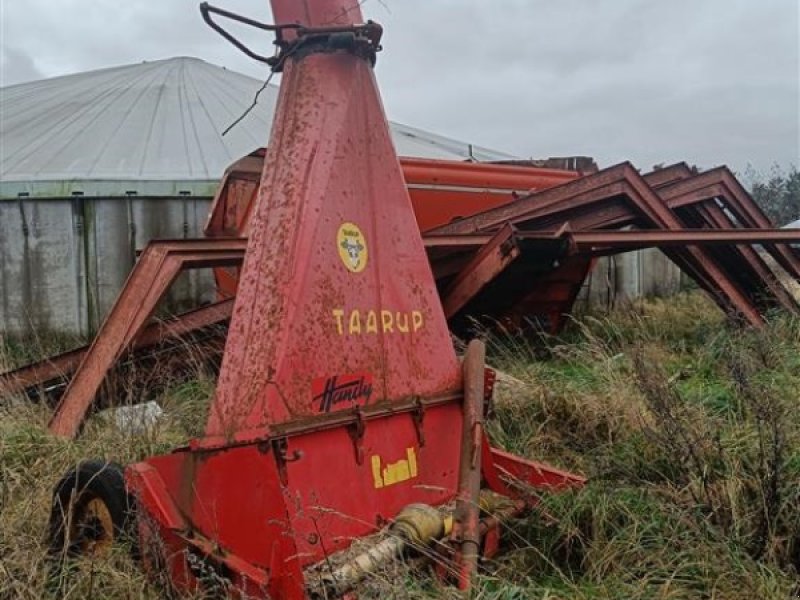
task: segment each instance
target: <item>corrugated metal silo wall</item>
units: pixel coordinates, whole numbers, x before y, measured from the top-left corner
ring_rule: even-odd
[[[49,332],[88,335],[95,330],[115,299],[135,261],[136,255],[151,239],[200,237],[211,199],[205,196],[104,198],[76,196],[69,198],[21,198],[0,201],[0,331],[10,335],[29,335],[35,332]],[[184,273],[173,286],[164,307],[167,312],[177,311],[213,299],[213,283],[209,270]]]
[[[211,198],[198,196],[106,198],[75,196],[68,198],[20,198],[0,201],[0,333],[24,336],[46,332],[89,335],[96,329],[121,289],[139,251],[152,239],[201,237]],[[677,291],[681,283],[680,270],[658,250],[646,250],[601,259],[585,283],[578,300],[578,308],[610,309],[636,297],[668,295]],[[174,285],[163,308],[166,313],[179,311],[213,299],[213,281],[209,269],[184,273]]]
[[[656,297],[667,296],[677,293],[686,281],[685,277],[680,269],[658,249],[653,248],[600,258],[581,289],[576,305],[579,310],[610,310],[624,305],[634,299],[645,297]]]

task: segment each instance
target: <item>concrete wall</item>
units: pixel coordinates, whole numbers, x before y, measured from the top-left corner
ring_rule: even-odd
[[[134,263],[136,255],[151,239],[201,237],[211,198],[187,195],[170,197],[118,197],[114,198],[75,196],[67,199],[31,198],[0,199],[0,333],[27,335],[42,330],[87,335],[95,330],[115,299]],[[680,288],[681,272],[659,251],[653,249],[601,259],[583,287],[578,304],[579,308],[609,309],[633,298],[674,293]],[[177,311],[213,298],[213,281],[209,270],[186,272],[174,285],[166,303],[167,311]]]
[[[24,335],[36,330],[86,334],[94,331],[114,300],[134,263],[136,255],[150,239],[199,237],[210,205],[209,197],[150,197],[104,198],[75,196],[67,199],[39,198],[19,198],[0,201],[0,333]],[[212,280],[209,271],[194,271],[180,276],[167,299],[168,308],[179,309],[189,306],[195,299],[210,300],[213,296]]]

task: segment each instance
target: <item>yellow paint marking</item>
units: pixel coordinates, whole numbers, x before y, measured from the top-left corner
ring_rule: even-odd
[[[358,273],[364,270],[367,264],[368,258],[368,251],[366,239],[359,227],[355,223],[347,222],[341,225],[338,230],[336,242],[339,255],[345,267],[350,271],[354,273]]]
[[[371,458],[371,463],[374,486],[377,489],[390,486],[418,477],[418,468],[415,448],[411,447],[406,449],[406,458],[383,466],[382,461],[379,455],[373,455]]]
[[[382,333],[387,334],[402,334],[415,333],[423,328],[425,324],[423,313],[417,309],[408,312],[383,309],[371,309],[367,310],[355,309],[348,311],[342,308],[335,308],[331,311],[337,333],[341,336],[347,335],[354,336]]]

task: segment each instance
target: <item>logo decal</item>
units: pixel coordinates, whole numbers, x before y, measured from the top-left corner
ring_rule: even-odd
[[[384,464],[379,454],[371,456],[371,463],[374,488],[378,489],[394,485],[418,477],[417,458],[415,448],[411,447],[406,449],[406,458],[393,463]]]
[[[357,273],[363,271],[366,266],[368,258],[368,252],[366,240],[363,234],[357,225],[349,222],[344,222],[339,228],[337,234],[337,246],[340,257],[346,268],[352,272]]]
[[[372,376],[368,373],[359,373],[361,374],[343,375],[315,379],[312,383],[313,402],[319,402],[319,411],[326,413],[331,411],[337,405],[346,402],[353,406],[363,400],[362,404],[366,404],[372,395],[373,387]]]
[[[382,309],[378,310],[362,310],[356,309],[349,311],[339,308],[331,309],[339,336],[346,335],[378,334],[378,332],[407,334],[410,332],[417,333],[424,325],[423,313],[417,309],[409,312]]]

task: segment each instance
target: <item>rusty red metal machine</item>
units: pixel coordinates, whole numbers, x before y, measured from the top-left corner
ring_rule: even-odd
[[[0,376],[0,387],[11,393],[73,375],[60,393],[50,427],[55,434],[74,437],[96,404],[102,384],[121,359],[222,323],[228,324],[218,383],[204,435],[170,454],[149,458],[122,471],[100,463],[86,463],[58,485],[53,515],[52,547],[85,550],[106,541],[122,517],[110,491],[136,498],[138,536],[148,570],[166,570],[171,586],[182,591],[225,582],[226,590],[257,597],[296,598],[342,594],[377,564],[412,546],[436,552],[456,583],[467,588],[474,574],[477,552],[496,553],[500,518],[535,508],[537,490],[554,491],[582,485],[582,478],[493,449],[481,427],[493,383],[479,342],[470,344],[461,366],[449,336],[467,316],[486,314],[506,322],[535,318],[548,331],[559,331],[597,257],[647,247],[660,247],[736,321],[759,327],[772,308],[798,312],[798,306],[756,244],[791,278],[800,279],[800,259],[789,244],[800,242],[800,232],[775,230],[729,171],[723,168],[697,174],[682,163],[641,176],[628,162],[608,169],[562,170],[527,164],[483,164],[396,158],[372,73],[381,35],[380,26],[363,20],[352,0],[273,0],[274,27],[203,4],[205,21],[246,52],[284,74],[270,145],[233,164],[222,180],[202,240],[162,240],[148,244],[91,346]],[[182,269],[214,267],[219,301],[162,323],[151,318],[160,300]],[[220,16],[277,33],[278,54],[268,58],[251,52],[217,24]],[[368,543],[363,554],[340,558],[355,540],[388,528],[390,536]],[[65,514],[81,526],[66,527]]]
[[[535,319],[556,333],[567,320],[580,287],[598,257],[645,247],[663,247],[732,318],[759,327],[766,313],[777,308],[797,313],[797,302],[784,286],[775,265],[768,265],[764,255],[769,253],[788,278],[798,279],[797,255],[787,243],[798,241],[797,231],[774,229],[729,170],[723,168],[695,174],[683,163],[641,176],[625,164],[592,174],[544,169],[528,165],[504,165],[409,159],[401,159],[401,165],[448,323],[457,332],[460,324],[484,315],[509,323]],[[239,279],[239,269],[262,168],[263,149],[234,163],[224,175],[206,225],[207,240],[153,241],[144,251],[92,348],[92,355],[74,379],[82,380],[89,371],[94,382],[88,387],[73,385],[64,408],[72,412],[76,430],[112,366],[148,360],[151,355],[185,351],[186,340],[219,358]],[[87,346],[0,375],[0,390],[8,394],[23,392],[57,401],[89,350]],[[220,301],[165,321],[153,321],[151,315],[180,269],[213,266]],[[678,219],[683,229],[673,229],[682,244],[664,243],[663,228],[647,218],[647,202]],[[538,227],[559,227],[562,235],[577,241],[594,231],[606,232],[606,245],[596,248],[556,241],[556,231]],[[712,274],[687,262],[688,246],[705,246],[699,256],[714,269]],[[554,198],[563,205],[539,221],[535,211]],[[108,384],[102,395],[106,403],[114,401],[115,390]],[[505,206],[507,221],[495,216],[494,208]],[[485,210],[460,218],[466,207]],[[765,252],[759,252],[751,245],[762,244]],[[610,229],[636,227],[636,231]],[[529,185],[533,193],[520,192]],[[82,407],[74,412],[73,401]]]
[[[360,8],[349,0],[272,0],[276,27],[245,21],[277,33],[280,52],[271,64],[284,72],[277,111],[247,238],[151,245],[143,255],[127,286],[135,291],[117,302],[99,335],[69,387],[84,397],[111,365],[120,347],[131,344],[146,324],[150,308],[182,267],[242,262],[220,374],[204,435],[167,455],[150,457],[125,469],[124,488],[135,500],[139,544],[146,569],[167,572],[170,587],[183,592],[225,582],[223,591],[242,596],[298,599],[343,594],[378,560],[398,555],[406,546],[439,547],[451,578],[464,590],[472,583],[480,551],[491,555],[497,548],[498,515],[517,514],[536,505],[535,490],[553,491],[583,484],[583,478],[491,448],[482,426],[493,377],[485,368],[482,343],[471,342],[462,363],[457,359],[371,71],[382,33],[378,24],[362,22]],[[97,541],[112,512],[103,497],[80,500],[90,487],[70,478],[78,489],[75,518],[91,521],[79,531]],[[350,547],[354,540],[389,527],[392,535],[334,569],[330,558]],[[86,403],[70,401],[55,415],[50,429],[65,436],[75,434]],[[481,514],[482,488],[501,497],[490,517]],[[55,509],[54,542],[73,545]],[[211,16],[245,19],[203,4],[204,18],[220,30]],[[103,478],[99,469],[89,480]]]
[[[666,253],[734,319],[759,327],[768,311],[778,307],[796,313],[800,307],[753,245],[760,243],[791,279],[800,279],[800,259],[787,243],[797,239],[794,233],[771,231],[772,224],[729,170],[721,168],[697,174],[682,163],[641,176],[628,162],[597,172],[560,171],[523,165],[458,163],[401,159],[401,164],[448,321],[455,329],[463,318],[490,315],[494,320],[535,320],[553,334],[562,328],[586,276],[595,264],[595,257],[629,251],[623,229],[686,231],[683,244],[664,247]],[[262,150],[234,163],[225,173],[204,230],[208,237],[246,236],[255,189],[253,173],[261,167]],[[507,236],[500,231],[509,226],[518,231],[552,232],[566,228],[572,232],[613,229],[620,234],[618,245],[612,235],[604,249],[565,254],[565,247],[533,240],[509,250]],[[239,270],[231,267],[215,269],[216,286],[222,298],[235,296]],[[722,230],[745,229],[738,237],[744,245],[725,244],[720,248],[702,248],[715,237],[704,235],[706,229]],[[489,232],[500,235],[493,244],[481,249],[461,242],[460,236]],[[660,247],[656,234],[643,236],[638,248]]]

